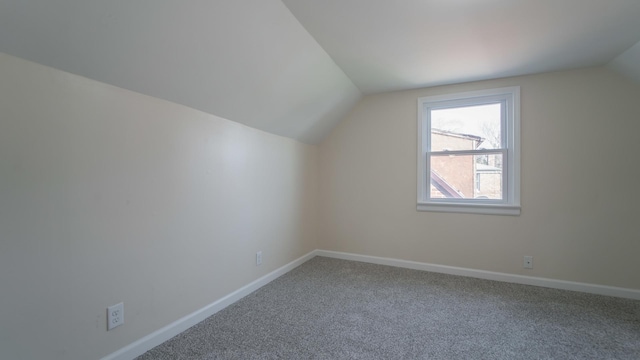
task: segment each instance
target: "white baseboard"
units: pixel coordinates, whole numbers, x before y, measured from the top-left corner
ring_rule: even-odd
[[[105,357],[101,360],[130,360],[157,346],[193,326],[211,316],[244,297],[316,256],[314,250],[237,290],[210,304],[152,333]]]
[[[323,250],[316,250],[313,255],[340,259],[364,262],[383,265],[427,271],[448,274],[465,276],[483,279],[529,285],[582,292],[617,297],[640,300],[640,290],[576,282],[511,274],[479,270],[426,263],[356,254]]]
[[[640,290],[639,290],[568,281],[518,275],[433,264],[403,260],[323,250],[314,250],[216,301],[154,332],[101,359],[104,360],[130,360],[157,346],[209,317],[244,297],[316,256],[320,256],[348,260],[412,269],[491,280],[567,290],[610,296],[640,300]]]

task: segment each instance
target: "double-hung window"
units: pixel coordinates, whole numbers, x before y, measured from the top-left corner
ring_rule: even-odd
[[[520,87],[504,88],[418,98],[418,189],[417,210],[434,211],[513,215],[520,215],[520,122],[519,117]]]

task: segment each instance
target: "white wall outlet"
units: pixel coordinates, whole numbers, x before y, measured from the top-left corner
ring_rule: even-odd
[[[122,325],[124,322],[124,306],[122,302],[121,303],[111,306],[107,308],[107,323],[108,327],[107,330],[111,330],[116,327]]]
[[[532,269],[533,267],[533,256],[524,256],[524,263],[523,267],[528,269]]]
[[[260,251],[259,250],[256,254],[256,266],[258,266],[262,264],[262,252]]]

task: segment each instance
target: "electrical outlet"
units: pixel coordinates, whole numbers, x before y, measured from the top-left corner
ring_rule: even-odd
[[[523,267],[528,269],[532,269],[533,267],[533,256],[524,256],[524,263]]]
[[[258,266],[262,264],[262,252],[260,251],[259,250],[256,254],[256,266]]]
[[[107,308],[107,321],[108,329],[106,330],[111,330],[116,327],[122,325],[124,322],[124,307],[122,301],[121,303],[111,306]]]

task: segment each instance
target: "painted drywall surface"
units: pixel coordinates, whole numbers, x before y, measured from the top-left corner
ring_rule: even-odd
[[[273,133],[312,143],[319,143],[362,96],[358,89],[280,0],[155,1],[153,5],[132,1],[43,0],[27,2],[20,0],[3,0],[0,6],[0,51],[72,73],[141,93],[178,103]]]
[[[640,153],[640,88],[603,67],[578,70],[366,96],[320,147],[321,200],[320,247],[324,249],[508,273],[640,289],[640,228],[637,223],[640,192],[636,191],[640,172],[637,158]],[[521,86],[522,158],[522,214],[518,217],[416,211],[416,135],[417,97],[506,86]],[[524,270],[523,255],[534,255],[534,270]]]
[[[610,62],[607,66],[620,73],[626,76],[636,82],[640,84],[640,41],[633,46],[618,56]]]
[[[317,148],[257,130],[201,112],[0,54],[0,305],[0,359],[95,359],[106,355],[206,305],[316,248],[316,188]],[[106,307],[122,301],[125,306],[125,325],[106,332]],[[255,251],[263,250],[263,266],[255,267]]]

